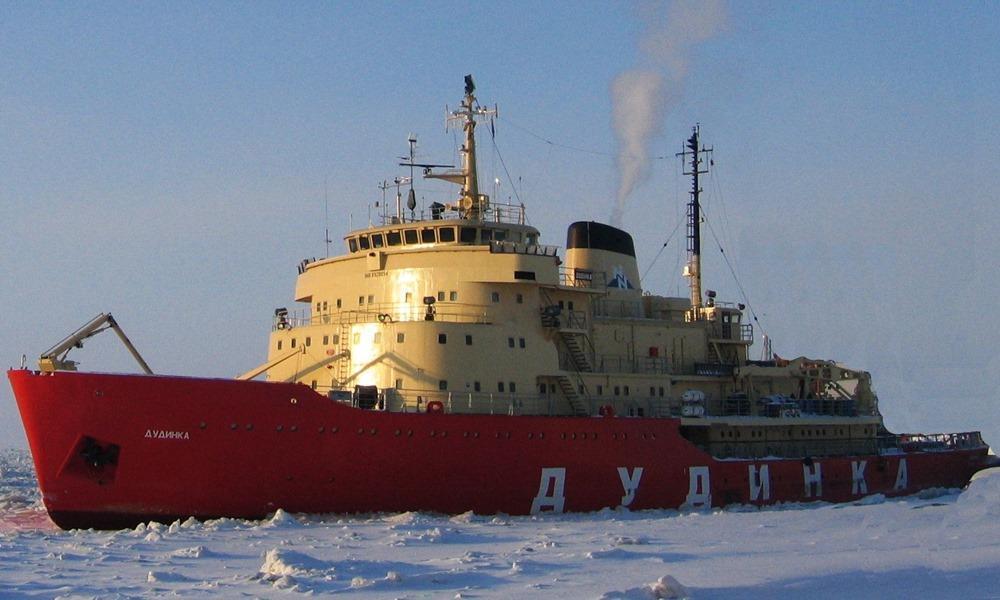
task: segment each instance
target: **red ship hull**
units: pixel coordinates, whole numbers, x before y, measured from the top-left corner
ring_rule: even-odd
[[[339,513],[419,510],[423,511],[525,514],[542,511],[591,511],[624,505],[631,509],[675,508],[804,501],[847,502],[869,494],[901,495],[932,487],[961,487],[988,462],[987,447],[809,459],[716,460],[680,436],[678,419],[394,413],[362,410],[334,402],[303,385],[178,377],[11,370],[8,374],[22,416],[46,509],[60,527],[118,528],[152,520],[225,517],[260,518],[280,508],[290,512]]]

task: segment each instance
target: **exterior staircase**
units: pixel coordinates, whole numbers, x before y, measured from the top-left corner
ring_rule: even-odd
[[[577,386],[569,376],[565,375],[559,375],[556,379],[561,391],[566,398],[574,414],[578,416],[589,416],[588,404],[585,398],[580,395]]]

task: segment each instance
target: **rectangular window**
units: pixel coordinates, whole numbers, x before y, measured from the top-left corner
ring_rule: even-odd
[[[448,388],[448,384],[447,380],[440,380],[439,383],[439,390],[445,391]]]
[[[323,301],[322,306],[323,304],[323,312],[326,312],[328,309],[328,305],[327,301]]]
[[[514,271],[514,279],[521,280],[532,280],[532,281],[536,279],[536,275],[534,271]]]
[[[279,350],[279,352],[282,348],[282,340],[278,340],[277,343],[277,350]]]
[[[294,348],[296,347],[296,340],[297,339],[293,338],[291,340],[291,347]]]
[[[618,386],[614,386],[614,394],[615,396],[619,396],[620,394],[620,387]]]
[[[340,338],[339,334],[334,334],[333,337],[333,344],[336,345],[340,343]]]
[[[498,382],[498,392],[502,392],[501,393],[505,391],[505,387],[504,382],[500,381],[502,382]]]
[[[318,302],[316,304],[316,312],[319,313],[321,312],[321,304],[322,303]]]
[[[463,243],[476,243],[476,229],[471,227],[461,227],[460,230],[460,241]]]
[[[311,383],[311,389],[316,390],[317,388],[318,383],[317,380],[312,380]]]
[[[371,234],[371,242],[373,248],[380,248],[384,246],[384,237],[382,233]]]
[[[627,385],[623,387],[623,391],[625,396],[629,396],[630,394],[629,385],[628,387]]]
[[[509,337],[508,340],[508,345],[510,348],[514,348],[515,346],[515,341],[513,337]]]
[[[449,296],[449,300],[455,303],[458,299],[458,295],[457,291],[450,291]]]
[[[499,303],[500,301],[500,293],[495,291],[491,293],[491,301],[494,303]]]
[[[493,239],[493,230],[489,229],[482,229],[481,232],[481,238],[483,242],[487,242]]]
[[[468,335],[468,333],[465,337],[465,341],[466,345],[472,345],[472,335]]]
[[[395,380],[395,389],[403,389],[403,381],[400,377]]]
[[[373,338],[373,342],[376,344],[380,344],[382,340],[382,336],[381,332],[375,332]]]
[[[447,334],[443,333],[439,333],[438,336],[438,343],[441,344],[446,344],[447,342]]]
[[[445,299],[445,292],[443,291],[438,291],[437,294],[437,301],[444,301]]]
[[[538,384],[539,392],[541,394],[545,394],[547,389],[547,385],[543,383],[539,383],[541,384]]]
[[[373,297],[374,299],[373,295],[368,295],[367,300],[368,304],[373,304],[374,302]]]
[[[351,253],[355,253],[358,249],[358,245],[357,240],[356,238],[350,238],[348,241],[349,249]]]
[[[658,388],[658,395],[661,397],[665,396],[664,395],[664,389],[662,386]]]
[[[414,244],[418,243],[418,235],[416,229],[408,229],[403,232],[404,236],[404,240],[406,244]]]
[[[523,349],[526,347],[525,338],[521,337],[520,339],[519,337],[519,347]]]
[[[396,337],[397,343],[403,343],[405,340],[405,334],[401,332],[399,332]]]
[[[367,235],[363,235],[358,238],[359,246],[361,250],[368,250],[370,247],[369,239]]]
[[[438,229],[439,242],[455,242],[455,227],[446,227]]]
[[[322,339],[323,340],[322,342],[324,346],[328,345],[329,343],[329,337],[328,335],[324,335]]]
[[[516,386],[515,382],[509,382],[509,389],[510,393],[515,393],[516,391]]]
[[[481,390],[481,385],[479,381],[474,381],[473,386],[474,384],[474,391],[476,392],[480,392]]]
[[[359,296],[358,302],[359,306],[364,304],[364,296]]]
[[[401,235],[399,231],[390,231],[387,235],[387,241],[389,246],[397,246],[402,244],[402,240]]]
[[[421,243],[435,243],[435,234],[433,229],[421,229]]]
[[[311,346],[311,337],[307,336],[305,339],[305,346],[307,347]]]
[[[506,230],[494,230],[493,236],[494,240],[499,241],[503,241],[507,238],[507,234]]]
[[[603,395],[603,385],[597,385],[597,395]]]
[[[405,292],[404,302],[408,303],[412,302],[412,293],[410,292]]]
[[[336,301],[336,306],[339,310],[342,306],[342,301],[339,297]]]

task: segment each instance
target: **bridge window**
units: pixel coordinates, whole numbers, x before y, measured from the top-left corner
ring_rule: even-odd
[[[408,229],[403,231],[404,240],[406,244],[418,244],[418,234],[416,229]]]
[[[471,227],[461,227],[460,230],[460,241],[463,243],[475,243],[477,238],[476,229]]]
[[[493,230],[489,229],[482,229],[481,232],[481,239],[483,243],[488,242],[493,239]]]
[[[370,247],[369,239],[367,235],[359,236],[358,241],[360,249],[365,250],[369,249]]]
[[[390,231],[387,235],[387,241],[389,246],[397,246],[402,244],[402,239],[400,231]]]
[[[455,242],[455,227],[445,227],[438,230],[439,242]]]
[[[356,238],[349,238],[348,241],[349,249],[351,253],[354,253],[358,251],[358,243]]]
[[[373,248],[380,248],[384,246],[384,237],[382,233],[371,234],[371,242]]]
[[[435,234],[434,229],[427,228],[421,230],[421,243],[435,243]]]

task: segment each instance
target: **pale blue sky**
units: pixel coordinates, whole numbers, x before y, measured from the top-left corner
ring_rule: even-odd
[[[363,7],[322,3],[87,3],[3,4],[0,24],[0,363],[15,367],[24,353],[32,365],[40,352],[103,309],[114,313],[157,372],[230,377],[263,360],[272,308],[290,304],[298,260],[323,254],[324,179],[329,181],[330,227],[335,238],[366,221],[367,203],[379,199],[378,181],[403,173],[395,165],[410,131],[419,134],[421,160],[452,161],[454,137],[443,130],[444,106],[459,101],[464,74],[475,74],[480,102],[500,105],[496,143],[545,242],[562,245],[570,221],[609,218],[618,185],[610,87],[617,74],[650,62],[638,48],[643,25],[658,8],[613,2],[365,3]],[[670,81],[661,134],[653,136],[652,154],[672,156],[696,120],[715,151],[715,176],[706,183],[706,208],[778,353],[838,359],[873,372],[887,422],[895,430],[979,429],[1000,444],[996,390],[1000,388],[999,327],[990,305],[1000,294],[997,272],[1000,172],[1000,3],[756,3],[729,4],[722,30],[687,50],[687,77]],[[634,233],[643,272],[683,212],[686,185],[674,160],[657,161],[628,204],[623,225]],[[73,354],[87,370],[133,370],[128,355],[108,336]],[[681,247],[674,239],[643,284],[654,293],[687,293],[677,265]],[[25,444],[9,387],[0,385],[0,446]],[[736,286],[711,243],[706,251],[706,286],[737,302]],[[484,185],[504,173],[486,136],[480,158]],[[420,183],[421,199],[449,198],[450,188]],[[527,133],[591,152],[580,152],[541,142]]]

